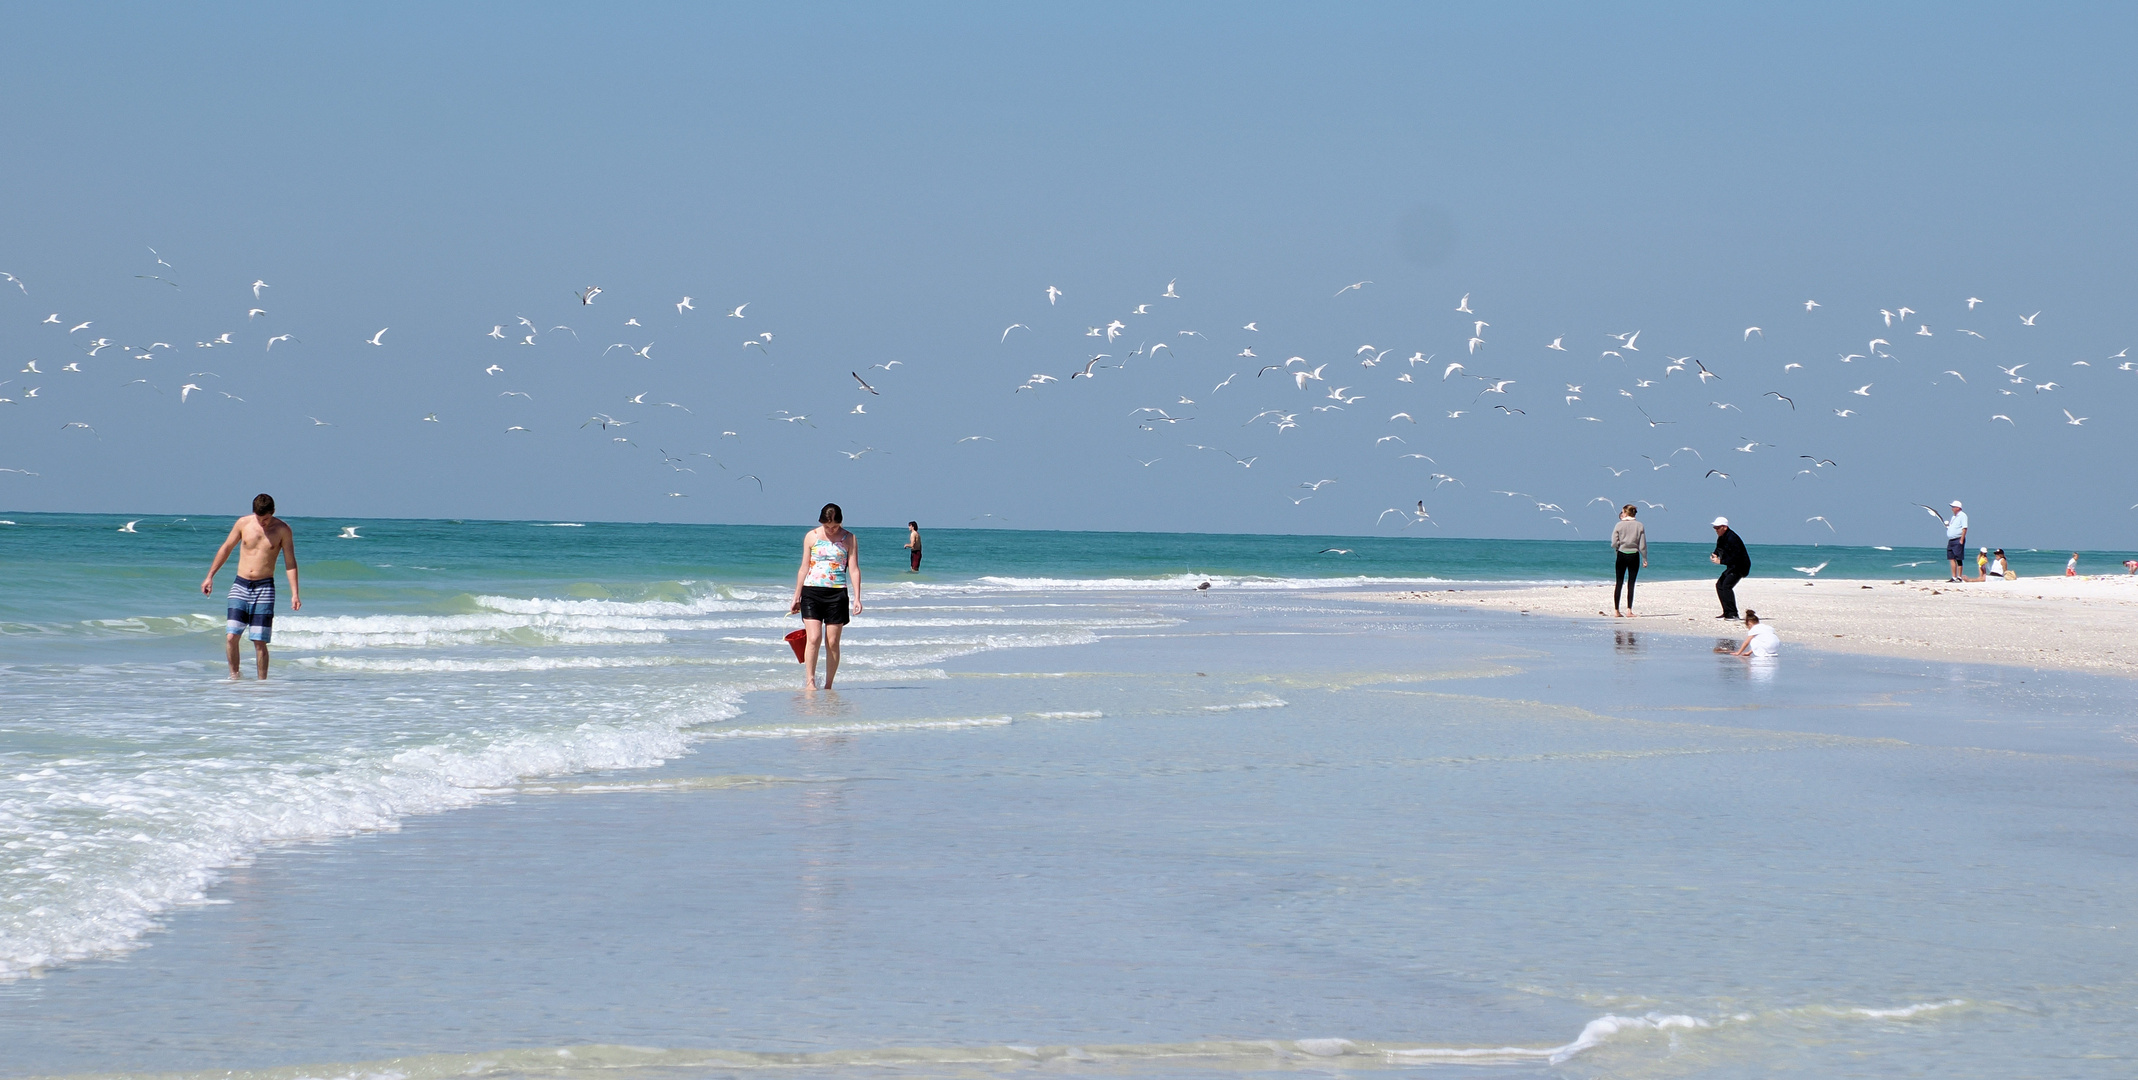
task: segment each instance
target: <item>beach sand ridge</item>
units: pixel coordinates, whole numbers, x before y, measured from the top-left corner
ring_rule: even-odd
[[[1736,587],[1739,609],[1755,610],[1782,635],[1786,647],[1807,647],[1864,654],[2005,665],[2138,677],[2138,577],[2104,576],[2070,578],[2052,577],[1954,584],[1941,580],[1865,580],[1753,577]],[[1385,594],[1392,601],[1597,621],[1619,628],[1742,638],[1742,625],[1717,619],[1720,609],[1711,579],[1640,582],[1638,618],[1612,617],[1610,583],[1508,587],[1479,583]]]

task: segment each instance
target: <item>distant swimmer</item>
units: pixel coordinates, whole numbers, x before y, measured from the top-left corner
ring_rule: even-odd
[[[922,559],[922,538],[916,521],[909,521],[909,540],[905,547],[910,549],[910,567],[909,572],[918,573]]]
[[[294,552],[294,537],[289,525],[274,516],[275,504],[271,496],[262,492],[253,499],[252,514],[237,520],[219,549],[201,587],[202,595],[212,595],[213,580],[235,547],[240,549],[237,575],[228,594],[226,650],[231,680],[240,679],[240,637],[249,637],[254,643],[258,679],[266,680],[269,664],[269,647],[276,594],[273,572],[278,554],[285,564],[292,597],[292,609],[300,609],[298,562]]]
[[[819,526],[806,533],[790,613],[800,613],[804,626],[804,642],[800,660],[805,666],[810,690],[817,689],[816,662],[821,648],[826,660],[823,690],[832,688],[840,660],[840,638],[852,615],[862,612],[857,537],[843,527],[843,512],[837,504],[826,503],[820,511]]]

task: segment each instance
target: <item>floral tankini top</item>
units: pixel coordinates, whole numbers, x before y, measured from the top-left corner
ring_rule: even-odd
[[[847,564],[848,552],[844,546],[829,540],[820,538],[811,545],[809,557],[810,561],[803,584],[810,587],[846,588],[848,584]]]

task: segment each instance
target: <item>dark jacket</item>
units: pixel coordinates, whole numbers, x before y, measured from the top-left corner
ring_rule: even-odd
[[[1724,531],[1718,536],[1714,551],[1725,570],[1732,570],[1742,575],[1749,575],[1751,568],[1751,561],[1742,539],[1731,529],[1725,527]]]

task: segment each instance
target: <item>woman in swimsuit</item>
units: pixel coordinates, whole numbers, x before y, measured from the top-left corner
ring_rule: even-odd
[[[815,672],[821,644],[826,660],[823,689],[831,689],[839,665],[841,634],[851,615],[862,612],[857,538],[843,527],[843,513],[837,504],[825,504],[820,513],[819,526],[806,534],[790,613],[799,613],[804,621],[805,641],[802,659],[812,689],[816,689]]]

